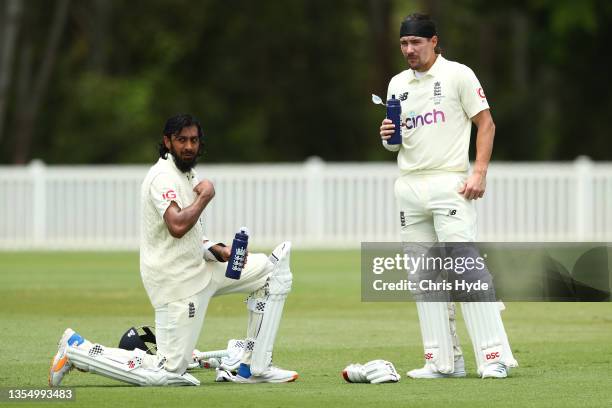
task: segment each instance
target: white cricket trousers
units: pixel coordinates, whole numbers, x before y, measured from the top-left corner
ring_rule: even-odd
[[[394,188],[400,214],[400,232],[402,241],[415,243],[420,242],[472,242],[476,241],[477,221],[474,201],[465,199],[458,191],[467,178],[467,174],[462,172],[441,172],[439,173],[427,173],[409,174],[401,176],[396,180]]]
[[[212,297],[234,293],[244,293],[249,294],[263,287],[272,269],[272,264],[265,254],[250,254],[246,265],[239,280],[230,279],[225,277],[227,263],[210,262],[207,268],[213,275],[208,286],[198,293],[189,297],[172,302],[155,309],[155,321],[158,359],[165,359],[165,370],[181,374],[185,371],[192,358],[192,354],[201,333],[208,304]]]

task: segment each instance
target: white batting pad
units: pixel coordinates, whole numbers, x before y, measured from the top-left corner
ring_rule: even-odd
[[[146,359],[155,357],[147,355],[144,351],[138,349],[131,351],[104,347],[96,343],[89,350],[76,347],[68,347],[67,355],[70,362],[79,369],[128,383],[143,386],[190,385],[199,385],[200,383],[196,378],[187,373],[181,375],[167,371],[162,368],[152,366]]]
[[[416,302],[423,342],[426,365],[430,365],[438,372],[447,374],[454,372],[454,349],[449,318],[449,311],[447,302]]]
[[[500,362],[507,367],[515,367],[519,365],[513,356],[500,314],[499,302],[465,302],[461,304],[467,329],[472,341],[479,375],[481,374],[486,365]]]
[[[291,242],[284,242],[275,248],[269,259],[274,265],[274,267],[268,281],[267,298],[265,302],[265,308],[259,329],[254,342],[251,358],[251,364],[250,369],[252,374],[256,376],[260,375],[271,365],[273,346],[280,322],[286,297],[291,290],[292,282],[292,275],[290,269],[290,256]],[[255,315],[253,320],[257,320]]]
[[[462,351],[456,329],[456,306],[454,302],[447,302],[447,306],[449,315],[449,320],[450,334],[453,345],[453,351],[455,363],[462,355]]]

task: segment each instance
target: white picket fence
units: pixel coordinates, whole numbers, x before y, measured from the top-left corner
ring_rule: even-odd
[[[397,214],[392,185],[398,173],[395,163],[326,163],[315,159],[296,164],[236,165],[206,165],[198,167],[199,177],[214,180],[217,195],[203,216],[208,236],[228,242],[241,225],[250,227],[252,242],[258,247],[270,247],[283,240],[291,240],[302,248],[357,248],[361,241],[398,241]],[[35,163],[26,167],[0,166],[0,250],[43,249],[137,249],[139,241],[140,185],[148,166],[51,166]],[[479,239],[483,241],[612,241],[612,164],[580,159],[570,163],[495,163],[490,166],[486,198],[477,202],[479,214]]]

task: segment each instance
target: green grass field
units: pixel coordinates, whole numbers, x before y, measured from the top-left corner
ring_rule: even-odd
[[[214,382],[214,372],[205,370],[193,373],[203,382],[201,387],[161,388],[143,388],[122,384],[99,376],[72,371],[62,384],[76,389],[76,401],[67,406],[124,406],[128,407],[187,406],[210,407],[232,406],[284,407],[289,406],[352,407],[357,406],[480,407],[599,407],[612,405],[612,303],[509,303],[503,315],[512,346],[520,365],[507,380],[482,380],[476,377],[472,349],[460,317],[459,331],[464,347],[469,377],[464,379],[410,380],[405,378],[405,372],[422,364],[420,338],[415,306],[409,303],[361,303],[360,298],[360,261],[358,251],[293,252],[294,289],[287,302],[275,350],[275,364],[300,372],[300,380],[291,384],[242,385]],[[90,340],[115,347],[120,336],[131,325],[153,324],[153,312],[140,281],[137,253],[25,253],[0,253],[0,387],[46,387],[49,362],[56,349],[56,342],[66,327],[72,327]],[[246,329],[246,310],[240,295],[212,299],[198,348],[202,350],[224,348],[228,338],[243,337]],[[362,362],[381,357],[394,362],[403,378],[399,384],[346,384],[339,374],[347,363]]]

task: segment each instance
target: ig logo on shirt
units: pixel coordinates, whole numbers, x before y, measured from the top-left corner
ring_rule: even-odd
[[[176,194],[174,190],[170,189],[161,195],[164,200],[169,200],[176,199]]]

